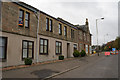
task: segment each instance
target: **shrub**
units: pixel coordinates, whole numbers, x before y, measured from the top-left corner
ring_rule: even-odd
[[[27,65],[31,65],[32,63],[32,59],[28,58],[25,58],[24,62],[26,66]]]
[[[59,60],[64,60],[64,56],[62,55],[60,55],[59,58]]]
[[[80,52],[77,50],[75,50],[73,54],[74,57],[79,57],[80,56]]]
[[[83,57],[87,54],[86,53],[83,49],[80,53],[81,57]]]

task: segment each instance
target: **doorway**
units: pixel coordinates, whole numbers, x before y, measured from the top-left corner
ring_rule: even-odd
[[[67,58],[71,57],[70,56],[70,43],[67,43]]]

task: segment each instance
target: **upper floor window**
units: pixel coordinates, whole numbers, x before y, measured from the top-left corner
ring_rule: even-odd
[[[68,27],[64,26],[64,36],[67,36],[67,28]]]
[[[74,31],[75,30],[71,29],[71,38],[74,38]]]
[[[88,43],[90,41],[90,37],[88,33],[87,38]]]
[[[24,23],[24,11],[20,9],[19,12],[19,26],[22,27],[23,27]]]
[[[25,27],[28,28],[29,28],[29,15],[31,15],[27,12],[26,11],[25,18]]]
[[[52,32],[53,30],[53,23],[52,19],[46,18],[46,31],[48,31]]]
[[[0,37],[0,61],[4,61],[6,59],[7,47],[7,38],[5,37]]]
[[[46,18],[46,31],[49,31],[49,18]]]
[[[82,36],[82,31],[79,31],[79,36],[82,41],[83,34]]]
[[[62,35],[62,26],[63,25],[59,24],[59,35]]]
[[[17,24],[21,27],[29,28],[29,23],[30,17],[30,13],[25,11],[21,9],[19,11],[19,24]],[[25,23],[25,24],[24,25],[24,23]]]
[[[50,32],[52,32],[53,26],[52,20],[50,18]]]
[[[86,40],[86,35],[84,31],[84,40]]]

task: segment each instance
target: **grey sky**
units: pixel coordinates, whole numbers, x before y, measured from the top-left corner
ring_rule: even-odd
[[[92,44],[95,45],[96,43],[96,19],[103,17],[106,19],[102,20],[98,20],[98,24],[99,38],[99,43],[100,45],[104,43],[104,34],[105,36],[105,42],[113,40],[118,36],[118,0],[103,0],[105,1],[97,0],[84,0],[84,2],[80,0],[20,0],[35,7],[42,11],[47,13],[54,17],[60,17],[71,23],[77,25],[75,24],[79,24],[81,25],[85,24],[85,20],[87,17],[89,21],[89,25],[90,31],[93,36],[92,37]],[[108,36],[106,35],[107,33],[108,35]]]

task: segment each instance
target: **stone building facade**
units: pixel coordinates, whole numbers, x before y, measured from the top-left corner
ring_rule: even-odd
[[[90,53],[91,39],[91,35],[89,29],[88,19],[86,19],[86,21],[85,25],[74,25],[66,21],[61,18],[56,18],[27,4],[22,2],[1,2],[1,21],[2,25],[0,27],[0,53],[0,61],[2,61],[2,67],[9,66],[24,64],[24,59],[27,58],[31,58],[33,61],[33,63],[37,62],[41,62],[51,60],[57,60],[59,55],[64,55],[65,58],[73,57],[73,53],[75,49],[80,50],[78,51],[85,50],[88,54]]]

